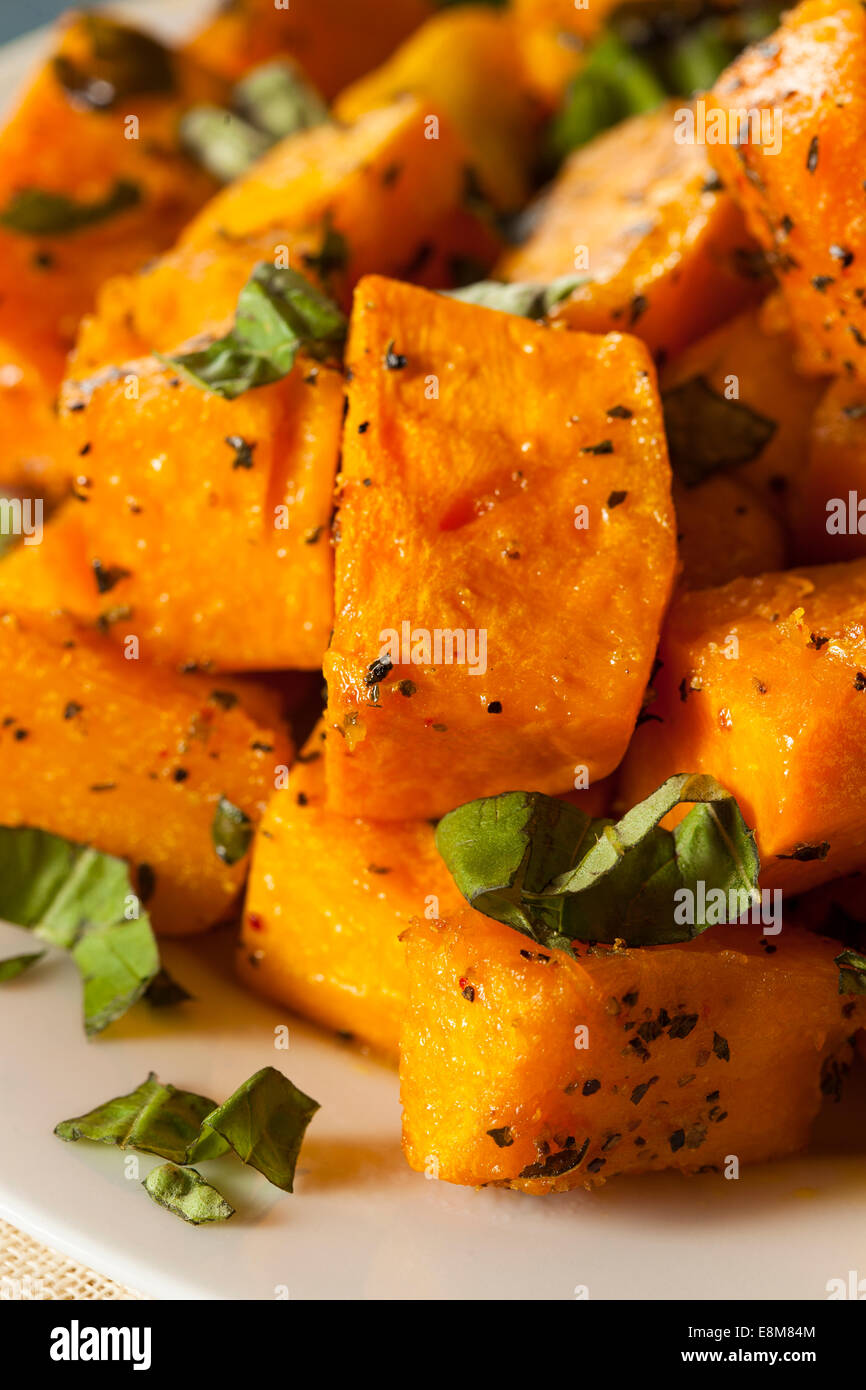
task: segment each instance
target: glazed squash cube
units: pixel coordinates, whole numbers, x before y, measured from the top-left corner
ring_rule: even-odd
[[[243,979],[254,989],[331,1029],[350,1034],[396,1057],[406,990],[404,948],[400,937],[413,918],[455,912],[465,904],[435,847],[433,826],[425,820],[384,823],[340,816],[325,809],[325,740],[338,737],[319,726],[300,755],[287,785],[273,795],[257,833],[246,903],[238,965]]]
[[[621,759],[639,711],[673,577],[675,549],[669,470],[654,377],[646,348],[631,337],[558,333],[516,317],[371,276],[357,287],[348,352],[350,380],[340,482],[335,629],[326,660],[329,723],[338,733],[327,745],[328,807],[343,814],[392,819],[438,816],[461,802],[517,787],[561,793],[575,786],[576,765],[585,766],[590,783],[607,775]]]
[[[228,400],[181,379],[171,368],[149,358],[108,371],[80,387],[67,383],[65,424],[70,453],[77,465],[74,500],[46,525],[42,546],[15,548],[0,566],[0,604],[28,598],[46,608],[63,607],[87,620],[97,619],[118,641],[135,634],[147,659],[185,668],[236,670],[319,667],[332,623],[332,566],[330,526],[343,405],[343,381],[336,368],[301,357],[287,378]]]
[[[584,278],[582,283],[551,311],[553,319],[569,328],[597,332],[616,330],[637,334],[654,350],[660,360],[673,355],[757,297],[758,283],[751,272],[751,243],[735,203],[716,183],[704,149],[674,142],[674,102],[624,122],[567,157],[555,181],[528,216],[529,237],[504,257],[497,272],[507,281],[548,282],[569,274]]]
[[[383,62],[390,52],[430,16],[431,6],[424,0],[291,0],[291,4],[275,4],[273,0],[230,0],[230,4],[222,5],[188,44],[188,51],[208,67],[236,78],[255,65],[282,54],[297,59],[323,94],[330,99],[346,85]]]
[[[80,316],[92,306],[100,282],[109,276],[137,267],[168,245],[217,187],[213,179],[189,159],[178,142],[179,117],[191,104],[222,101],[226,92],[222,81],[143,34],[97,15],[80,15],[67,26],[51,59],[40,69],[0,134],[0,399],[9,435],[0,463],[0,480],[9,483],[45,477],[43,453],[29,431],[30,420],[51,403]],[[21,382],[25,380],[29,399],[23,400]]]
[[[80,629],[63,619],[21,612],[0,617],[0,735],[4,772],[0,794],[0,825],[37,827],[131,861],[140,893],[159,932],[176,935],[198,932],[231,914],[248,868],[248,855],[240,853],[274,788],[275,766],[291,762],[291,740],[272,714],[273,702],[266,692],[251,692],[248,710],[236,684],[217,684],[196,675],[184,676],[129,658],[98,634]],[[221,798],[239,813],[239,843],[226,837],[232,819]]]
[[[722,587],[684,594],[671,606],[659,648],[660,668],[653,682],[657,698],[647,709],[653,717],[638,729],[621,772],[620,793],[631,806],[674,773],[686,769],[711,774],[736,797],[747,823],[755,829],[762,863],[761,885],[797,892],[866,866],[866,785],[861,774],[866,726],[866,561],[743,578]]]
[[[863,1001],[838,994],[837,944],[792,927],[773,939],[774,953],[765,952],[758,927],[714,927],[689,944],[631,949],[581,947],[575,960],[559,952],[529,950],[527,939],[498,922],[458,917],[450,922],[414,924],[407,936],[409,995],[400,1044],[404,1148],[411,1167],[450,1182],[475,1186],[494,1182],[538,1194],[600,1184],[614,1176],[675,1168],[687,1173],[747,1165],[803,1148],[822,1100],[822,1082],[832,1066],[845,1067],[852,1055],[851,1040],[864,1016]]]
[[[859,379],[841,377],[828,386],[814,414],[807,439],[808,461],[806,468],[797,476],[791,498],[791,508],[797,560],[806,563],[824,563],[866,557],[866,385]]]
[[[771,41],[750,48],[720,77],[709,101],[730,125],[742,111],[756,113],[739,138],[707,147],[726,186],[743,208],[751,232],[770,255],[805,355],[818,372],[866,374],[866,321],[862,275],[866,246],[862,216],[863,182],[862,153],[866,114],[866,15],[862,5],[831,0],[809,0],[788,11]]]
[[[719,586],[742,576],[759,574],[770,568],[783,568],[787,557],[785,530],[779,518],[763,500],[735,477],[717,473],[693,488],[675,482],[673,492],[678,532],[681,583],[686,588],[693,589]]]
[[[438,14],[414,33],[385,64],[344,91],[334,106],[338,118],[352,122],[363,113],[387,105],[403,92],[416,92],[424,99],[427,112],[445,116],[465,142],[468,158],[483,191],[500,209],[515,210],[529,198],[535,134],[541,112],[530,92],[520,45],[520,34],[512,16],[473,5]]]

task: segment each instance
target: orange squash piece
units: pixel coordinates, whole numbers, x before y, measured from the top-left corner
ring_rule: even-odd
[[[861,4],[834,0],[808,0],[789,11],[770,41],[749,49],[718,79],[711,102],[729,120],[731,112],[757,111],[765,127],[761,133],[755,120],[738,142],[710,145],[709,150],[724,183],[743,208],[750,230],[771,257],[807,362],[811,360],[818,371],[866,375],[866,322],[862,275],[866,246],[862,214],[863,187],[862,149],[866,110],[866,14]]]
[[[859,380],[842,377],[829,385],[813,417],[809,439],[808,467],[797,477],[791,505],[797,560],[806,563],[824,563],[866,557],[866,386]]]
[[[244,670],[319,667],[332,623],[332,566],[330,526],[343,405],[343,379],[335,368],[300,357],[289,377],[229,401],[186,382],[151,358],[110,370],[81,388],[67,384],[65,421],[70,452],[78,466],[74,501],[47,525],[41,547],[17,547],[0,566],[0,603],[27,598],[50,609],[60,605],[84,619],[98,618],[119,640],[135,634],[146,658],[185,668]]]
[[[675,547],[669,473],[658,399],[648,352],[635,339],[557,333],[528,321],[371,276],[357,287],[348,354],[351,380],[342,462],[334,635],[327,655],[328,720],[339,736],[328,741],[328,807],[343,814],[389,819],[437,816],[466,800],[520,786],[556,793],[574,786],[575,765],[586,765],[591,782],[606,776],[621,759],[639,710],[673,576]],[[380,654],[388,649],[392,665],[382,669]]]
[[[248,868],[248,856],[230,865],[219,857],[211,837],[215,811],[222,796],[256,823],[274,786],[275,766],[291,762],[291,743],[285,730],[273,722],[264,725],[238,700],[238,691],[197,676],[183,676],[129,659],[99,635],[78,629],[62,618],[6,613],[0,619],[0,738],[4,771],[0,793],[0,824],[36,826],[129,860],[158,932],[177,935],[201,931],[231,913]],[[250,701],[262,713],[261,699]]]
[[[343,92],[334,107],[337,117],[351,123],[364,113],[386,105],[403,92],[416,92],[425,100],[425,108],[431,115],[444,116],[464,140],[471,164],[483,191],[502,210],[514,210],[526,202],[531,190],[530,176],[540,109],[531,93],[520,47],[520,33],[511,15],[470,4],[438,14],[415,32],[382,67],[366,76]]]
[[[423,820],[385,823],[342,817],[325,808],[325,739],[338,737],[321,726],[313,734],[293,767],[288,786],[274,793],[258,831],[249,883],[238,964],[243,979],[253,988],[326,1027],[351,1034],[396,1058],[406,987],[404,949],[400,936],[413,918],[455,912],[465,904],[435,847],[433,825]]]
[[[736,797],[747,823],[756,830],[762,863],[761,886],[797,892],[866,866],[866,784],[861,774],[866,716],[866,560],[741,579],[722,587],[684,594],[671,606],[659,649],[661,667],[653,683],[658,697],[649,708],[655,718],[637,730],[622,770],[620,792],[629,805],[635,804],[670,775],[685,770],[711,774]]]
[[[694,589],[719,586],[737,578],[784,567],[787,551],[784,528],[777,514],[737,478],[719,474],[692,488],[675,483],[673,493],[677,522],[682,584],[687,588]]]
[[[5,417],[0,460],[0,481],[9,484],[50,479],[42,428],[35,437],[29,426],[49,409],[80,316],[92,306],[101,280],[139,265],[167,246],[216,188],[215,182],[183,153],[178,141],[178,118],[191,104],[224,100],[225,83],[146,37],[99,16],[80,15],[66,27],[50,60],[42,66],[0,133],[0,409]],[[45,194],[106,211],[74,229],[65,210],[45,205]]]
[[[686,1173],[729,1169],[732,1156],[743,1166],[802,1149],[822,1101],[822,1083],[835,1066],[845,1068],[852,1055],[851,1039],[866,1014],[863,1000],[838,995],[837,944],[793,928],[774,938],[775,954],[763,951],[759,927],[716,926],[689,944],[638,949],[582,948],[576,961],[559,952],[530,950],[525,937],[496,922],[463,916],[448,922],[414,924],[407,935],[409,998],[400,1044],[404,1148],[411,1167],[446,1181],[474,1186],[495,1183],[539,1194],[601,1184],[614,1176],[674,1168]]]
[[[278,55],[288,55],[299,61],[316,87],[330,99],[349,83],[382,63],[393,49],[430,16],[432,6],[425,0],[291,0],[291,4],[275,4],[275,0],[228,0],[186,47],[200,62],[235,79],[254,66]]]
[[[716,396],[732,401],[770,423],[769,437],[763,445],[756,443],[753,457],[727,469],[729,478],[750,487],[774,514],[787,523],[790,515],[790,502],[799,480],[807,469],[811,420],[824,389],[824,383],[799,373],[794,366],[794,344],[790,335],[773,325],[772,306],[760,307],[737,316],[691,346],[660,374],[663,398],[695,383],[704,382]],[[783,565],[770,557],[760,568],[766,571]],[[699,434],[702,428],[699,417],[694,425]]]
[[[498,272],[504,280],[544,282],[585,272],[585,281],[551,311],[554,321],[572,329],[600,332],[618,330],[637,334],[663,359],[670,357],[757,298],[760,291],[751,269],[752,244],[733,199],[715,185],[705,151],[698,146],[677,144],[674,139],[674,102],[650,113],[633,117],[568,156],[551,188],[541,194],[528,239],[503,257]]]

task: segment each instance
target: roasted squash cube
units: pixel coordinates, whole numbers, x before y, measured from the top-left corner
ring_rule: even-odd
[[[790,503],[795,541],[795,559],[805,563],[824,563],[866,557],[866,386],[861,379],[841,377],[828,387],[813,416],[807,440],[808,464],[796,477]]]
[[[538,1194],[600,1184],[614,1176],[673,1168],[689,1173],[753,1163],[803,1148],[820,1105],[825,1068],[848,1064],[852,1038],[866,1013],[863,1001],[838,994],[837,944],[792,927],[774,939],[775,953],[764,952],[758,927],[714,927],[689,944],[636,949],[580,948],[577,960],[558,952],[528,950],[526,938],[497,922],[475,918],[413,925],[407,936],[409,996],[400,1043],[404,1149],[412,1168],[460,1185],[504,1184]]]
[[[658,697],[647,710],[654,717],[637,730],[622,771],[620,793],[631,806],[675,772],[710,773],[736,797],[747,823],[755,829],[762,862],[761,885],[797,892],[866,866],[866,784],[861,773],[866,732],[866,560],[837,565],[743,578],[723,587],[684,594],[671,606],[659,650],[660,667],[653,684]]]
[[[4,772],[0,794],[0,825],[37,827],[131,861],[138,887],[158,931],[176,936],[200,931],[231,914],[248,869],[248,855],[221,838],[219,808],[222,797],[247,819],[249,838],[274,786],[275,767],[291,762],[291,741],[275,719],[260,722],[259,716],[274,707],[268,692],[252,694],[248,711],[235,683],[229,689],[197,675],[184,676],[129,658],[98,634],[77,628],[67,620],[22,612],[0,616],[0,735]]]
[[[592,782],[609,774],[623,755],[640,707],[675,567],[675,543],[669,471],[656,386],[648,353],[636,339],[558,333],[525,320],[379,278],[368,278],[357,287],[348,354],[351,379],[342,464],[334,635],[326,660],[329,723],[339,734],[327,742],[328,805],[337,812],[387,819],[437,816],[466,800],[518,787],[561,793],[574,786],[576,766],[584,765]]]

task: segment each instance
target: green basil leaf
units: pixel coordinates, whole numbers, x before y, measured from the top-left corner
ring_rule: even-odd
[[[34,953],[24,954],[0,960],[0,982],[6,982],[16,978],[24,973],[36,963],[43,958],[46,953],[43,951]]]
[[[488,280],[483,280],[459,289],[443,292],[449,297],[465,302],[532,319],[543,319],[559,303],[567,299],[578,287],[586,282],[586,277],[567,275],[558,278],[547,284],[525,282],[505,283]]]
[[[760,864],[753,833],[745,824],[734,798],[709,776],[675,776],[616,823],[591,819],[575,808],[538,793],[510,793],[461,806],[441,819],[436,834],[437,847],[470,905],[549,947],[567,948],[572,940],[643,945],[687,941],[707,927],[706,895],[715,890],[734,898],[740,914],[754,902]],[[696,803],[672,833],[658,824],[677,804]],[[693,895],[691,920],[676,920],[677,893],[684,889]]]
[[[759,456],[776,433],[777,424],[741,402],[727,399],[715,391],[703,377],[696,377],[665,393],[662,399],[671,465],[678,479],[686,486],[694,486],[716,473],[739,466]]]
[[[180,141],[183,148],[198,164],[219,181],[227,183],[239,177],[270,148],[272,142],[267,135],[233,112],[215,106],[203,105],[191,109],[182,116],[179,127]]]
[[[64,1141],[74,1142],[82,1139],[134,1149],[182,1164],[218,1157],[228,1151],[229,1144],[212,1131],[202,1130],[203,1120],[216,1108],[213,1100],[160,1082],[152,1072],[145,1081],[131,1093],[113,1099],[78,1117],[58,1123],[53,1132]]]
[[[37,188],[24,188],[14,193],[0,214],[0,225],[15,233],[32,236],[56,236],[67,235],[108,219],[140,203],[142,194],[139,185],[127,179],[121,178],[116,180],[112,189],[104,198],[89,202],[79,202],[63,194]]]
[[[134,96],[171,93],[175,88],[175,71],[172,52],[151,35],[96,14],[86,14],[77,19],[85,31],[91,51],[84,68],[63,53],[53,60],[54,75],[73,104],[91,110],[105,110],[114,107],[118,100]]]
[[[866,994],[866,953],[851,949],[846,949],[836,957],[834,962],[840,969],[839,985],[839,992],[843,994]]]
[[[554,153],[560,157],[587,143],[597,135],[630,116],[654,109],[665,99],[665,89],[647,62],[612,32],[602,37],[593,47],[586,61],[570,84],[563,107],[551,125],[550,140]]]
[[[175,356],[159,356],[162,361],[176,369],[200,389],[210,390],[227,399],[234,399],[250,389],[280,380],[292,370],[299,349],[323,360],[338,348],[346,334],[346,319],[339,309],[297,272],[260,261],[240,293],[234,327],[228,334],[201,350]]]
[[[152,1170],[143,1181],[143,1186],[153,1200],[191,1224],[197,1225],[223,1221],[235,1214],[235,1210],[219,1192],[194,1169],[177,1167],[173,1164],[167,1163]]]
[[[344,235],[334,228],[329,217],[324,218],[324,228],[321,247],[317,253],[304,253],[303,258],[305,266],[316,273],[323,281],[327,281],[335,272],[345,270],[349,263],[350,255],[348,242]]]
[[[238,112],[254,126],[274,140],[279,140],[299,131],[323,124],[330,120],[328,107],[297,66],[287,59],[278,59],[256,67],[236,84],[233,90],[233,103]]]
[[[127,906],[134,896],[127,865],[119,859],[37,829],[0,827],[0,918],[32,930],[40,938],[71,953],[84,983],[84,1025],[88,1035],[101,1031],[126,1011],[141,997],[159,970],[159,955],[148,916],[140,909],[138,918],[126,919]]]
[[[292,1192],[296,1165],[306,1128],[320,1106],[273,1067],[265,1067],[236,1090],[225,1103],[206,1117],[204,1125],[222,1136],[244,1163],[253,1166],[273,1184],[285,1191]]]
[[[225,797],[220,797],[213,818],[211,830],[213,843],[218,857],[225,863],[230,866],[240,861],[248,852],[253,834],[253,824],[244,812]]]

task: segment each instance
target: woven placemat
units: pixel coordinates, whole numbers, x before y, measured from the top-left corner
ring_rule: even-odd
[[[144,1300],[147,1296],[122,1286],[39,1243],[4,1221],[0,1220],[0,1299],[9,1300],[27,1299],[44,1300]]]

